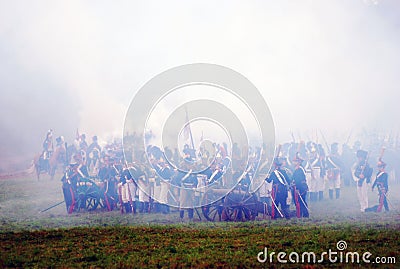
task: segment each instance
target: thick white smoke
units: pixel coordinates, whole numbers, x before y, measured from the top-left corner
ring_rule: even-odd
[[[78,127],[81,132],[102,137],[122,134],[124,114],[134,93],[147,81],[164,70],[179,65],[196,62],[208,62],[223,65],[240,72],[257,86],[267,101],[274,116],[279,141],[291,140],[290,131],[303,139],[314,138],[317,130],[323,130],[328,140],[345,140],[353,128],[354,140],[362,128],[397,133],[400,124],[396,121],[400,63],[399,3],[395,1],[306,1],[262,1],[246,2],[240,1],[164,2],[148,1],[139,3],[134,1],[106,2],[36,1],[32,2],[0,1],[0,40],[1,140],[2,156],[30,154],[39,150],[46,131],[51,128],[71,141]]]

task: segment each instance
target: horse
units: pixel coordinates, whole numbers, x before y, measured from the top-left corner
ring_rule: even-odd
[[[34,164],[38,180],[40,179],[40,175],[43,171],[44,172],[49,174],[53,181],[54,177],[57,167],[61,164],[64,168],[65,167],[66,161],[66,150],[64,146],[60,146],[56,148],[56,149],[51,155],[48,159],[44,159],[44,153],[38,154],[34,157]]]

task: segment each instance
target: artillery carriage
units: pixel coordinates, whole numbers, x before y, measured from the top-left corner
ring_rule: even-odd
[[[270,212],[270,208],[267,204],[260,202],[255,192],[251,192],[247,189],[243,189],[239,186],[233,189],[216,188],[210,189],[203,195],[203,204],[206,204],[200,208],[204,216],[208,221],[248,221],[255,220],[259,213],[261,213],[265,216]]]
[[[62,179],[62,188],[67,211],[70,214],[74,212],[78,212],[83,210],[92,211],[98,208],[105,208],[110,212],[116,205],[116,198],[113,190],[114,187],[111,181],[101,181],[95,178],[86,177],[77,172],[77,169],[73,166],[67,167],[67,169]]]

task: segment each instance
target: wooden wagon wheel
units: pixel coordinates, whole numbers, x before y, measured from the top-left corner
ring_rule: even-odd
[[[256,196],[253,194],[245,192],[241,192],[236,190],[231,192],[225,197],[224,206],[224,212],[226,216],[226,220],[233,221],[247,221],[254,220],[257,215],[257,205],[258,201]]]
[[[221,221],[224,219],[223,214],[224,203],[223,198],[219,197],[221,196],[212,189],[210,189],[203,194],[202,204],[205,205],[201,207],[204,217],[209,221]]]
[[[102,209],[106,209],[106,207],[108,211],[111,211],[111,207],[108,202],[107,198],[108,198],[106,193],[107,189],[107,182],[101,181],[95,181],[96,186],[97,184],[99,196],[98,197],[98,206]]]
[[[99,189],[95,183],[91,181],[82,181],[78,183],[77,190],[77,210],[84,209],[85,209],[89,211],[95,210],[98,206],[99,205],[100,197]]]

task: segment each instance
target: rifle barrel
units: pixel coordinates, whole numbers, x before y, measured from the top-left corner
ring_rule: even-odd
[[[45,209],[40,211],[39,213],[42,213],[47,211],[65,202],[66,201],[62,201]]]

